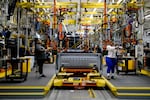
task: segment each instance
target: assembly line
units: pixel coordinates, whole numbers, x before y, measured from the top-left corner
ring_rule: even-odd
[[[0,99],[3,100],[29,99],[34,100],[68,100],[72,99],[79,100],[84,100],[86,99],[91,100],[95,99],[96,100],[137,100],[150,99],[150,43],[149,4],[149,0],[1,0],[0,3]]]

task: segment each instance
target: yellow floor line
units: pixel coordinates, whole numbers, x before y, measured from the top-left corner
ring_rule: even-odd
[[[45,87],[45,91],[49,91],[52,86],[53,86],[53,82],[56,76],[56,74],[53,75],[53,76]]]
[[[89,87],[88,92],[91,98],[96,98],[96,95],[93,89],[91,87],[90,89]]]
[[[118,93],[117,91],[117,96],[138,96],[136,97],[143,96],[150,96],[150,93]]]
[[[123,89],[126,90],[150,90],[150,87],[115,87],[120,90],[122,89],[123,91]]]
[[[16,96],[22,95],[26,96],[29,95],[27,96],[34,95],[44,95],[44,92],[37,93],[33,92],[23,93],[17,93],[19,92],[12,93],[6,92],[8,93],[0,93],[1,97],[3,94],[3,96],[14,95],[18,95]]]
[[[150,71],[144,70],[141,70],[141,72],[137,72],[142,74],[150,77]]]
[[[0,89],[44,89],[45,86],[0,86]]]
[[[110,82],[103,76],[102,77],[105,81],[107,86],[109,87],[111,91],[117,91],[117,88]]]

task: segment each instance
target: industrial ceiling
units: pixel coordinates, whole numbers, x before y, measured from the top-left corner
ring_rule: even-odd
[[[101,23],[101,18],[103,14],[104,16],[104,0],[56,0],[56,2],[59,6],[59,8],[63,8],[68,7],[68,10],[73,13],[71,13],[64,15],[65,18],[63,19],[68,19],[64,21],[65,25],[69,24],[68,25],[69,28],[70,26],[72,27],[67,29],[70,29],[71,31],[76,29],[73,28],[78,28],[77,24],[79,24],[78,21],[81,21],[82,24],[97,24]],[[20,1],[27,2],[27,1],[40,3],[40,5],[47,5],[47,7],[45,6],[43,6],[37,10],[32,9],[37,12],[38,11],[43,11],[51,16],[50,13],[53,14],[53,6],[55,0],[22,0]],[[144,13],[146,20],[145,25],[144,23],[144,28],[146,29],[150,28],[149,22],[150,16],[150,4],[149,0],[132,0],[135,1],[144,1]],[[121,4],[125,2],[126,1],[133,1],[131,0],[106,0],[107,6],[107,13],[114,10],[114,8],[119,8],[119,4]],[[65,7],[58,3],[60,2],[67,2],[70,4],[65,4],[65,3],[62,5],[66,5]],[[96,21],[92,20],[94,19],[98,19]],[[48,2],[51,2],[51,4],[48,4]],[[86,3],[92,3],[87,5]],[[70,5],[76,5],[74,6],[68,6]],[[115,5],[116,6],[111,6],[111,5]],[[12,0],[8,0],[9,2]],[[1,0],[2,3],[3,0]],[[37,8],[39,7],[37,6],[36,6]],[[42,4],[43,3],[45,4]],[[74,27],[75,26],[77,27]]]
[[[104,9],[103,7],[97,8],[98,6],[95,5],[95,9],[94,7],[90,8],[91,7],[87,8],[89,7],[85,8],[81,8],[80,2],[81,3],[98,3],[96,4],[101,3],[102,3],[105,1],[103,0],[56,0],[56,2],[77,2],[78,6],[76,10],[76,8],[73,8],[70,10],[77,13],[74,15],[70,15],[64,18],[71,19],[79,20],[80,16],[82,20],[83,17],[85,21],[83,21],[87,23],[91,21],[87,21],[90,20],[91,20],[93,16],[96,17],[94,16],[98,16],[101,14],[99,13],[104,13]],[[144,24],[144,28],[147,29],[149,29],[150,27],[149,21],[150,17],[149,15],[150,13],[150,4],[149,0],[134,0],[137,1],[144,1],[144,15],[146,20]],[[118,2],[118,4],[122,3],[126,1],[132,1],[130,0],[106,0],[106,1],[108,5],[113,4],[117,4]],[[36,1],[45,2],[54,2],[54,0],[38,0]],[[112,10],[111,8],[107,8],[107,12],[113,11]],[[69,28],[71,29],[76,28],[76,26],[75,28],[73,24],[73,27]],[[93,11],[93,15],[92,13]]]

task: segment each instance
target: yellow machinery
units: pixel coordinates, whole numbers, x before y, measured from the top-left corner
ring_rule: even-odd
[[[73,53],[59,53],[57,57],[57,61],[56,68],[57,71],[56,76],[54,80],[54,86],[57,87],[63,86],[70,87],[105,87],[105,82],[103,78],[100,76],[102,76],[100,72],[102,70],[101,61],[101,56],[100,54],[92,53],[83,53],[79,52],[77,53],[71,52]]]

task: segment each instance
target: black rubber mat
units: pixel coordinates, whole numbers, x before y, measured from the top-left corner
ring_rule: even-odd
[[[0,86],[44,86],[48,83],[51,78],[55,73],[55,65],[53,64],[44,64],[43,66],[43,70],[45,71],[43,71],[46,76],[47,77],[41,78],[39,77],[39,73],[34,70],[36,69],[32,70],[33,71],[29,73],[26,81],[17,83],[16,82],[14,83],[8,82],[4,82],[0,81]]]

